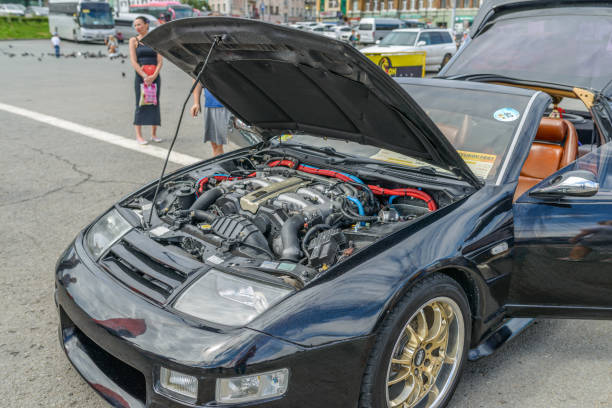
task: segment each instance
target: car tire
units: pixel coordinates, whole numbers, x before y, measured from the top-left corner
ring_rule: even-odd
[[[471,316],[467,298],[462,288],[456,281],[445,275],[437,274],[423,279],[407,292],[386,317],[378,331],[376,340],[368,360],[361,388],[359,408],[408,408],[417,407],[438,408],[446,406],[454,392],[460,377],[467,355],[471,330]]]
[[[451,54],[446,54],[443,59],[441,64],[440,69],[444,68],[444,66],[448,64],[448,63],[452,57]]]

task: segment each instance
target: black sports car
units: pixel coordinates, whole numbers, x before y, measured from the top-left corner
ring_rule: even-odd
[[[156,201],[153,183],[126,197],[79,234],[57,263],[56,296],[60,318],[60,340],[75,369],[112,405],[122,407],[258,406],[265,407],[442,407],[450,400],[465,361],[490,354],[539,316],[607,318],[612,315],[611,275],[612,153],[607,132],[600,132],[591,152],[578,158],[578,133],[570,121],[545,117],[552,97],[543,91],[463,81],[406,79],[395,81],[349,45],[295,30],[247,20],[213,17],[175,21],[161,26],[142,40],[195,78],[210,51],[203,78],[204,85],[245,124],[239,130],[258,144],[191,166],[164,177]]]

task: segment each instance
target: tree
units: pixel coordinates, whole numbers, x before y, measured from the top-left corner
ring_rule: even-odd
[[[208,1],[204,0],[185,0],[186,4],[190,5],[190,6],[199,10],[206,10],[210,11],[211,9],[208,3]]]

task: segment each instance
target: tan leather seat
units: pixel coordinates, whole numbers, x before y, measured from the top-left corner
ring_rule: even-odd
[[[541,122],[535,139],[532,145],[527,159],[521,171],[517,188],[514,197],[514,201],[525,192],[547,177],[576,160],[578,148],[578,139],[576,129],[572,123],[563,119],[543,118]]]

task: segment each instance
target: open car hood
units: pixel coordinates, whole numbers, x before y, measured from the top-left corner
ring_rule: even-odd
[[[390,77],[377,66],[350,45],[324,37],[280,26],[245,19],[218,17],[202,17],[177,20],[160,26],[143,38],[142,42],[156,50],[192,77],[197,75],[216,36],[225,35],[223,40],[212,53],[202,80],[203,84],[231,111],[247,124],[275,134],[290,130],[302,131],[311,134],[375,146],[420,159],[449,170],[475,186],[481,184],[446,138],[412,98]]]
[[[612,0],[487,0],[479,10],[470,29],[468,40],[449,64],[444,67],[437,76],[444,78],[475,80],[516,84],[572,92],[575,87],[601,92],[612,77],[612,42],[609,37],[612,30]]]

